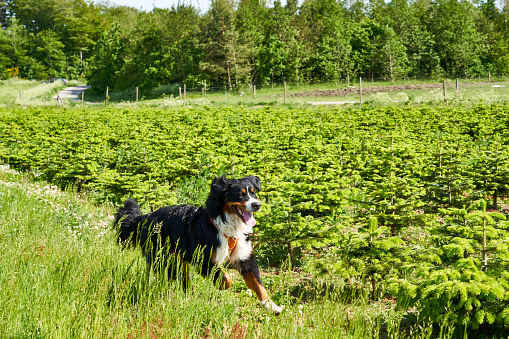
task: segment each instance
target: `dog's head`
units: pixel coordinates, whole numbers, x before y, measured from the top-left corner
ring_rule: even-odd
[[[211,185],[210,194],[205,204],[210,217],[214,218],[220,215],[225,222],[225,214],[235,215],[248,226],[254,226],[256,222],[252,213],[259,211],[261,207],[261,202],[257,199],[256,192],[261,190],[260,179],[256,176],[250,176],[240,179],[228,179],[224,176],[214,178]]]

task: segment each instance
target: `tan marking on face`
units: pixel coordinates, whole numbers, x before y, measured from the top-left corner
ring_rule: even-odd
[[[246,190],[244,189],[243,188],[241,192],[244,194],[246,193]]]
[[[246,211],[246,202],[226,202],[223,208],[223,213],[235,214],[232,208],[232,206],[235,206],[240,209],[244,211]]]
[[[254,188],[252,186],[250,190],[252,194],[253,192],[254,194]]]

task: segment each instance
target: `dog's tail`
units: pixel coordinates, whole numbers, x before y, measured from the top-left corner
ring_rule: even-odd
[[[140,215],[140,207],[138,203],[131,199],[127,199],[124,204],[124,207],[120,207],[116,214],[114,222],[114,226],[118,233],[118,240],[120,244],[136,246],[136,243],[138,239],[138,223],[134,222],[135,218]]]

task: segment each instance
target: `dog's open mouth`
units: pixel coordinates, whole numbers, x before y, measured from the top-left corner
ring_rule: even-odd
[[[254,217],[253,218],[253,213],[248,212],[243,210],[236,206],[232,206],[232,209],[235,214],[247,225],[252,227],[256,225],[256,221]]]

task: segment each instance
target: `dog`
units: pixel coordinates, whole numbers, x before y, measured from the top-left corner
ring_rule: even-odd
[[[278,306],[270,299],[261,279],[257,262],[253,254],[252,245],[248,235],[253,232],[256,221],[253,214],[261,209],[261,204],[256,195],[261,189],[260,179],[256,176],[250,176],[240,179],[227,179],[224,175],[213,179],[205,205],[198,208],[186,205],[179,205],[163,207],[149,214],[141,215],[138,203],[131,199],[126,200],[123,208],[119,208],[114,223],[117,228],[119,244],[140,246],[150,268],[158,260],[162,260],[166,263],[171,261],[164,257],[173,255],[178,259],[184,268],[183,288],[187,288],[189,283],[188,264],[192,262],[196,251],[202,251],[203,259],[199,264],[199,270],[202,276],[213,274],[213,281],[221,289],[228,289],[231,285],[231,277],[217,266],[228,260],[243,278],[247,286],[256,294],[261,305],[270,312],[278,316],[283,309]],[[168,267],[169,276],[173,275],[176,269],[174,264]]]

